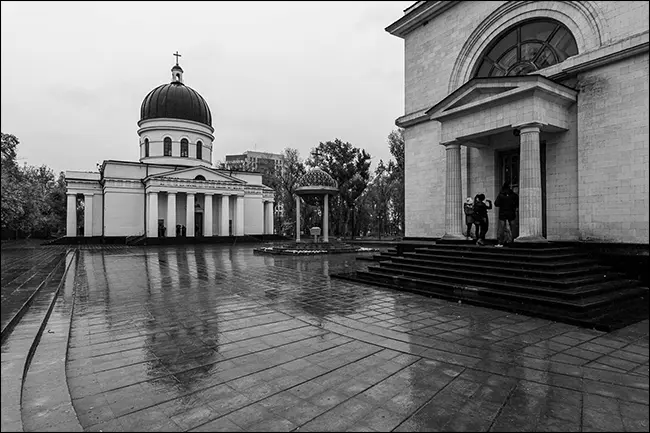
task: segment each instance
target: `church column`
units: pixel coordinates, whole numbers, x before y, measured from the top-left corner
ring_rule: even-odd
[[[158,237],[158,192],[148,192],[148,216],[147,233],[147,237]]]
[[[300,242],[300,232],[301,234],[300,227],[300,205],[301,203],[300,196],[296,195],[296,242]]]
[[[166,235],[169,237],[176,237],[176,192],[168,192],[167,209],[167,230]]]
[[[204,203],[204,236],[209,237],[213,236],[213,197],[212,193],[205,193],[204,198],[205,196]]]
[[[186,237],[195,237],[195,193],[187,193],[186,208]]]
[[[520,189],[519,236],[514,242],[547,242],[542,233],[542,196],[540,150],[540,124],[535,123],[518,126],[520,133]]]
[[[85,192],[84,197],[84,237],[93,237],[93,193],[86,194]]]
[[[229,200],[230,202],[230,195],[221,195],[221,223],[220,236],[230,236],[229,230],[230,212]]]
[[[325,194],[324,197],[324,201],[323,224],[323,242],[329,242],[329,236],[328,238],[329,232],[329,217],[328,213],[329,211],[329,207],[328,198],[329,194]]]
[[[445,202],[445,234],[442,239],[460,240],[464,240],[462,223],[463,213],[463,207],[462,194],[460,144],[455,142],[445,144],[446,150],[446,179]]]
[[[77,237],[77,211],[76,194],[68,193],[67,196],[67,212],[66,235],[68,237]]]
[[[267,213],[267,222],[266,226],[267,234],[273,234],[274,232],[274,213],[273,208],[274,202],[270,201],[266,203]]]
[[[236,196],[236,217],[235,230],[237,236],[244,236],[244,196]]]

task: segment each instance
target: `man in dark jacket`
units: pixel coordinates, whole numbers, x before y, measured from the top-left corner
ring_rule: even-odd
[[[495,201],[495,206],[499,208],[498,219],[497,236],[498,244],[495,246],[500,247],[512,241],[512,225],[517,216],[519,197],[510,187],[510,182],[505,182],[502,187],[500,192]]]
[[[492,202],[486,199],[484,194],[478,194],[475,196],[474,207],[474,218],[479,224],[480,231],[477,242],[478,245],[485,245],[485,238],[489,227],[488,210],[492,210]]]

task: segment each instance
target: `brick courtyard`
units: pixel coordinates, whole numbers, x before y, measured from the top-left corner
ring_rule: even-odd
[[[363,266],[353,255],[298,257],[253,255],[251,246],[205,246],[177,247],[85,247],[68,256],[70,268],[61,282],[62,290],[22,386],[21,418],[24,430],[151,431],[648,431],[648,320],[609,334],[506,312],[459,304],[330,278],[328,274]],[[3,419],[10,391],[5,389],[10,360],[18,349],[13,334],[3,343]],[[5,257],[3,253],[3,316],[5,299]],[[61,252],[44,247],[53,255]]]

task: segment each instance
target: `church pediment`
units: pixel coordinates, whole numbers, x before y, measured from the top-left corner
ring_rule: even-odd
[[[246,181],[239,179],[217,170],[198,166],[200,167],[195,167],[168,171],[148,176],[148,179],[181,179],[205,181],[218,182],[226,182],[243,185],[247,183]]]
[[[429,119],[441,120],[443,118],[493,107],[513,99],[522,98],[531,93],[537,91],[541,92],[554,99],[566,102],[575,102],[577,92],[571,89],[539,75],[527,75],[528,76],[480,78],[472,79],[425,112]]]

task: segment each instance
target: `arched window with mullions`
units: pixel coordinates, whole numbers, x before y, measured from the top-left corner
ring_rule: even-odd
[[[188,157],[189,153],[189,144],[187,139],[183,138],[180,143],[180,156],[183,157]]]
[[[198,159],[202,159],[202,146],[203,146],[201,141],[197,141],[196,146],[196,158]]]
[[[475,77],[491,77],[525,75],[561,62],[570,57],[578,54],[577,45],[574,37],[566,27],[557,21],[549,19],[536,19],[520,23],[504,31],[489,45],[480,59],[473,75]]]
[[[165,137],[164,140],[164,156],[172,156],[172,141],[170,137]]]

